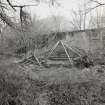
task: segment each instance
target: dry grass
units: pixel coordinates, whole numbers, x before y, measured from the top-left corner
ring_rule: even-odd
[[[104,80],[105,80],[104,73],[104,65],[103,67],[99,66],[92,67],[88,69],[81,70],[74,68],[70,69],[60,68],[52,68],[48,69],[42,68],[36,68],[36,67],[32,69],[27,68],[27,69],[20,68],[20,66],[19,64],[15,64],[10,61],[10,64],[9,62],[9,58],[7,61],[8,63],[1,63],[0,66],[0,105],[104,105],[105,103],[105,98],[104,100],[105,94],[105,84]],[[98,71],[101,70],[103,71],[103,72]],[[5,62],[5,61],[6,60],[2,61]]]

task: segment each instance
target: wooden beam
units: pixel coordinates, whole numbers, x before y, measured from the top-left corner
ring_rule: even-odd
[[[50,53],[47,58],[50,56],[58,45],[59,43],[59,41],[58,41],[53,48],[52,48]]]
[[[40,66],[42,66],[38,58],[36,56],[34,51],[34,55],[33,55],[37,61]]]
[[[72,65],[73,65],[73,61],[69,55],[62,41],[60,41],[64,49],[69,60],[71,64]]]
[[[71,47],[68,47],[68,48],[81,57],[81,55]]]

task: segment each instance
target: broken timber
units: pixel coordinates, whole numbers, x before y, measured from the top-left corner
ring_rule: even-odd
[[[39,60],[35,55],[34,53],[34,55],[24,59],[19,62],[21,64],[33,64],[37,65],[38,64],[40,66],[42,66]]]

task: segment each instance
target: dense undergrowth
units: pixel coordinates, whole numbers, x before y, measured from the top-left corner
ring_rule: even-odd
[[[95,79],[92,80],[72,82],[68,80],[64,80],[56,82],[53,81],[53,82],[46,80],[42,79],[44,80],[38,79],[34,80],[30,78],[19,69],[18,70],[16,64],[15,66],[11,65],[11,66],[0,67],[0,105],[104,105],[105,103],[105,83]]]

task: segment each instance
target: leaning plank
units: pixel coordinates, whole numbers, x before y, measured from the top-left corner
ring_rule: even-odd
[[[71,64],[72,66],[73,64],[73,62],[68,53],[62,41],[60,41],[64,49],[69,60]]]

